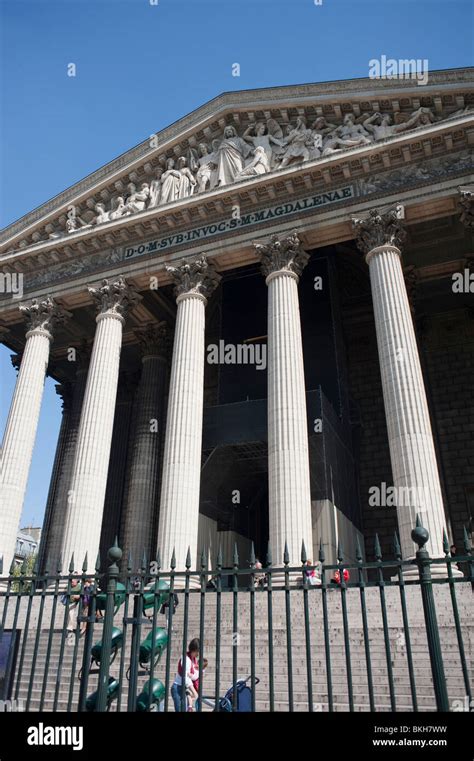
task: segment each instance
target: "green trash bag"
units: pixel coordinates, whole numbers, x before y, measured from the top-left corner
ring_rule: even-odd
[[[163,580],[159,580],[157,586],[156,594],[154,590],[150,589],[143,593],[143,609],[144,611],[150,608],[154,608],[156,597],[156,610],[159,612],[162,605],[169,600],[169,584]]]
[[[140,646],[139,657],[140,665],[145,666],[151,662],[153,643],[155,643],[154,658],[154,665],[156,666],[160,659],[162,654],[166,647],[168,642],[168,636],[165,629],[157,627],[153,630],[151,630]]]
[[[125,586],[121,583],[117,582],[116,587],[116,591],[114,595],[114,605],[115,603],[114,613],[116,613],[120,607],[124,602],[126,597],[126,590]],[[96,597],[96,610],[103,612],[105,611],[107,596],[106,592],[100,592]]]
[[[136,712],[145,712],[150,711],[151,706],[155,703],[159,710],[160,703],[165,699],[165,687],[161,680],[156,678],[147,681],[144,685],[142,692],[137,696]]]
[[[111,653],[110,663],[113,663],[118,652],[122,646],[123,642],[123,634],[122,630],[114,626],[112,630]],[[91,656],[92,660],[99,664],[101,660],[103,644],[102,640],[94,645],[91,650]]]
[[[117,698],[119,690],[119,682],[116,678],[111,676],[108,681],[107,696],[106,706],[108,711],[113,700]],[[95,712],[97,702],[98,690],[87,697],[86,702],[86,712]]]

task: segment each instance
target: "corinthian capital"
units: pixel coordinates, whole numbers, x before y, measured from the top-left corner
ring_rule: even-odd
[[[404,211],[402,205],[397,205],[396,207],[382,211],[375,209],[370,210],[369,214],[362,218],[353,218],[352,223],[355,234],[357,245],[362,252],[367,255],[374,249],[384,246],[394,246],[400,250],[406,238],[406,231],[402,221],[404,217]]]
[[[55,391],[60,397],[62,401],[62,407],[63,411],[67,411],[71,408],[73,392],[72,391],[72,384],[67,381],[63,382],[63,383],[55,385]]]
[[[216,271],[213,265],[207,261],[206,257],[203,253],[198,259],[190,262],[183,258],[181,265],[175,267],[170,265],[166,265],[166,270],[171,276],[175,284],[175,293],[176,297],[188,294],[197,294],[206,298],[210,296],[220,282],[221,277]]]
[[[42,300],[33,299],[29,305],[20,305],[19,308],[27,322],[27,327],[28,331],[40,329],[47,332],[52,335],[54,327],[59,323],[64,322],[71,314],[55,303],[55,301],[49,296]]]
[[[17,352],[19,353],[10,355],[12,365],[15,369],[17,373],[17,375],[21,365],[21,364],[23,352]]]
[[[140,298],[134,289],[128,285],[121,275],[116,281],[111,282],[107,279],[104,279],[98,288],[92,287],[88,287],[89,292],[95,300],[99,314],[114,314],[124,318],[128,313],[138,302]]]
[[[461,211],[460,219],[465,226],[471,229],[474,229],[474,186],[459,187],[460,194],[459,203]]]
[[[134,331],[139,343],[142,357],[155,355],[165,357],[168,355],[171,342],[171,335],[168,324],[165,321],[154,324],[150,323],[145,328]]]
[[[274,234],[268,243],[264,244],[254,244],[257,253],[261,259],[261,266],[262,274],[266,277],[277,272],[291,272],[299,278],[310,256],[304,251],[299,237],[295,231],[286,237],[281,238]]]

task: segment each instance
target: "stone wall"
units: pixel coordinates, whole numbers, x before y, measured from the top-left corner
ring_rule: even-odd
[[[354,428],[355,445],[354,450],[356,460],[359,464],[359,488],[366,556],[368,560],[373,560],[374,536],[378,533],[384,557],[393,557],[393,536],[397,526],[396,507],[377,507],[369,505],[369,489],[384,482],[389,486],[393,484],[378,357],[374,319],[370,314],[356,322],[346,315],[344,328],[349,375],[349,387],[351,399],[352,419],[359,423]]]
[[[431,403],[438,435],[439,457],[452,531],[450,538],[457,545],[458,553],[462,555],[463,525],[467,528],[471,517],[471,530],[474,488],[474,320],[466,308],[431,316],[426,322],[421,344],[425,362]],[[471,502],[471,516],[469,512],[469,498]]]

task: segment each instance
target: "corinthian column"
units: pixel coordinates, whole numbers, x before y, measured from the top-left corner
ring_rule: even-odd
[[[135,425],[133,435],[129,482],[122,529],[124,557],[131,553],[133,567],[139,567],[144,553],[149,558],[152,551],[153,528],[156,524],[155,518],[158,502],[160,444],[164,435],[163,416],[164,398],[167,375],[167,360],[169,337],[167,324],[163,322],[156,325],[149,324],[144,330],[134,331],[139,340],[142,356],[142,370],[135,405]]]
[[[397,515],[403,559],[413,558],[415,549],[410,532],[415,525],[416,513],[421,513],[423,524],[430,534],[430,554],[434,557],[443,556],[442,539],[445,517],[439,476],[427,402],[417,344],[401,261],[401,248],[406,236],[402,222],[403,206],[380,213],[373,209],[367,217],[353,220],[358,246],[365,255],[369,268],[383,392],[393,478],[397,501]]]
[[[312,529],[306,401],[298,288],[299,277],[309,257],[302,248],[298,237],[295,233],[283,239],[273,236],[268,245],[256,245],[257,251],[261,257],[262,269],[268,288],[268,403],[269,526],[270,540],[274,562],[279,566],[283,560],[285,541],[288,546],[290,565],[300,565],[302,540],[309,553],[312,548]]]
[[[43,571],[47,565],[50,574],[55,574],[59,560],[63,542],[73,465],[87,376],[90,353],[90,349],[85,341],[80,348],[75,348],[77,367],[74,381],[69,384],[57,386],[56,391],[63,397],[63,415],[65,427],[64,434],[62,425],[58,444],[57,459],[58,457],[57,470],[55,461],[56,478],[52,481],[48,497],[44,525],[41,538],[40,551],[40,567]],[[70,559],[63,558],[63,571],[67,568]]]
[[[123,279],[119,278],[116,282],[110,283],[105,279],[99,288],[88,288],[98,307],[97,324],[88,373],[74,458],[62,550],[62,558],[67,564],[73,552],[78,564],[82,563],[85,553],[88,552],[89,571],[93,570],[99,546],[113,427],[122,338],[122,331],[126,313],[137,302],[137,297]]]
[[[221,279],[203,255],[198,260],[188,263],[184,260],[180,267],[166,267],[176,284],[177,312],[170,383],[163,467],[158,537],[158,545],[163,565],[167,569],[174,549],[178,570],[184,570],[187,551],[190,547],[193,566],[197,561],[197,549],[202,438],[205,335],[205,309],[207,298],[213,291]]]
[[[2,448],[1,463],[0,487],[2,502],[0,528],[0,554],[3,558],[4,573],[8,574],[14,554],[18,530],[36,435],[54,325],[68,314],[59,308],[49,296],[44,300],[38,301],[34,299],[29,306],[20,305],[19,309],[26,318],[28,327],[25,346],[5,431]]]

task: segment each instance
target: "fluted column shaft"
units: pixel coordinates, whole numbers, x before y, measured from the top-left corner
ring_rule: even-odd
[[[163,438],[163,406],[167,372],[166,358],[155,353],[145,353],[142,358],[142,372],[137,393],[135,427],[133,436],[129,482],[122,530],[124,555],[127,559],[131,553],[133,568],[137,567],[141,564],[143,553],[149,558],[154,548],[151,544],[158,500],[160,443]]]
[[[102,313],[97,316],[97,325],[84,397],[68,500],[68,512],[63,543],[63,558],[67,564],[73,552],[78,563],[82,563],[85,553],[89,552],[89,562],[92,569],[98,553],[113,427],[122,337],[123,317],[114,313]]]
[[[43,530],[41,538],[41,564],[43,568],[46,564],[51,575],[56,572],[62,548],[69,501],[73,466],[87,376],[87,367],[80,367],[77,372],[72,391],[72,397],[64,439],[62,445],[58,470],[56,487],[51,497],[50,511],[48,498],[46,531]],[[63,570],[65,570],[70,558],[66,560],[63,556]]]
[[[68,499],[68,509],[63,541],[62,556],[65,563],[69,563],[73,552],[78,566],[82,564],[86,551],[88,556],[88,570],[93,571],[99,548],[114,419],[124,318],[129,303],[134,297],[121,277],[116,283],[110,284],[105,280],[99,289],[89,288],[91,294],[99,304],[100,311],[96,319],[96,329],[85,390]]]
[[[353,220],[359,247],[365,254],[369,269],[385,411],[387,426],[401,550],[404,559],[415,558],[415,547],[411,538],[411,532],[416,522],[416,515],[420,514],[424,526],[429,532],[429,552],[434,557],[444,556],[442,544],[445,515],[433,437],[416,336],[401,261],[401,248],[406,236],[403,205],[382,211],[372,209],[366,217]],[[432,572],[446,572],[439,566],[433,566]]]
[[[203,415],[205,310],[206,300],[201,294],[191,293],[178,297],[178,304],[170,383],[160,505],[158,544],[164,564],[168,563],[175,550],[177,569],[184,570],[187,550],[191,548],[192,558],[196,561],[198,529]]]
[[[310,558],[312,546],[312,528],[307,416],[301,326],[298,292],[299,276],[308,259],[295,233],[283,239],[274,236],[268,244],[255,246],[262,257],[262,269],[268,288],[268,401],[269,535],[274,565],[282,565],[286,542],[290,565],[299,565],[303,541]]]
[[[393,246],[381,246],[368,253],[368,259],[386,418],[394,484],[397,494],[407,494],[409,505],[404,504],[397,507],[397,515],[403,558],[414,558],[414,548],[411,533],[416,521],[416,513],[421,514],[424,527],[428,529],[430,536],[430,554],[436,557],[443,557],[442,540],[445,519],[441,488],[428,407],[414,327],[403,274],[400,250]],[[406,486],[411,492],[402,492]]]
[[[5,431],[2,448],[2,459],[1,490],[3,506],[0,533],[0,553],[4,559],[4,570],[7,574],[13,558],[19,525],[27,484],[38,423],[48,362],[51,336],[47,330],[37,329],[27,333],[27,338]]]
[[[41,575],[47,565],[46,560],[51,527],[53,516],[53,510],[59,482],[61,470],[64,462],[65,446],[66,441],[71,419],[71,385],[68,383],[64,384],[56,385],[56,391],[62,398],[63,402],[61,424],[58,437],[45,511],[38,554],[38,563]]]
[[[38,424],[52,337],[52,325],[61,312],[50,298],[40,302],[33,300],[31,307],[19,307],[29,321],[30,329],[26,334],[26,341],[4,435],[1,456],[0,492],[1,496],[0,547],[0,557],[3,556],[4,575],[8,575],[15,551],[17,534],[20,522]]]
[[[109,464],[100,542],[100,558],[107,558],[108,550],[113,546],[115,537],[119,536],[129,477],[130,448],[131,430],[133,430],[135,381],[132,373],[124,373],[119,379]]]
[[[190,547],[192,564],[196,566],[199,514],[200,475],[201,467],[203,412],[205,333],[205,315],[206,297],[214,290],[220,278],[211,265],[203,257],[191,263],[184,260],[180,267],[166,267],[176,283],[177,310],[170,382],[163,466],[158,537],[158,549],[161,556],[163,567],[168,568],[174,550],[177,570],[184,570],[187,552]]]

